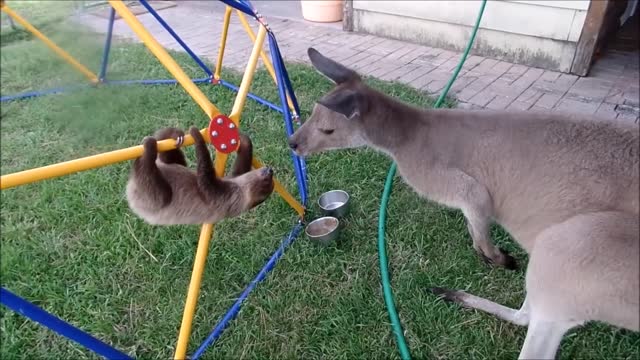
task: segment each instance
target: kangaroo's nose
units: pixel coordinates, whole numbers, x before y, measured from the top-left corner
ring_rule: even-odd
[[[298,146],[298,144],[296,142],[289,140],[289,145],[292,150],[296,150]]]
[[[273,171],[271,167],[265,167],[262,171],[262,175],[265,176],[269,176],[273,174]]]

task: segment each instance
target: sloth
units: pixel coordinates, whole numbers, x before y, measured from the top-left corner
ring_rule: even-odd
[[[139,217],[151,225],[188,225],[208,223],[215,223],[223,219],[235,217],[254,208],[266,200],[274,190],[273,170],[269,167],[251,170],[251,163],[253,149],[251,139],[246,135],[240,132],[240,143],[230,177],[219,178],[215,173],[211,157],[201,133],[196,127],[191,127],[189,131],[195,142],[196,164],[196,171],[189,169],[181,147],[184,137],[184,132],[178,128],[169,127],[158,130],[153,137],[146,136],[143,140],[144,155],[134,160],[126,188],[126,196],[130,209]],[[170,138],[177,140],[177,148],[164,152],[158,152],[157,142]]]

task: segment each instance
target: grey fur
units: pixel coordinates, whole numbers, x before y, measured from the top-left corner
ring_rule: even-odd
[[[462,211],[466,219],[474,248],[491,262],[512,268],[514,264],[513,258],[495,246],[490,239],[489,226],[492,220],[503,226],[529,255],[526,286],[527,297],[521,310],[510,313],[497,304],[477,297],[466,303],[464,293],[435,288],[437,292],[454,301],[492,313],[529,328],[520,358],[553,358],[564,334],[573,327],[594,320],[637,331],[639,327],[639,258],[639,129],[637,124],[555,113],[449,109],[420,109],[401,102],[367,86],[356,73],[310,49],[309,56],[316,69],[335,83],[334,89],[318,100],[309,119],[290,137],[290,146],[301,156],[332,150],[368,146],[389,155],[397,164],[400,176],[421,196]]]

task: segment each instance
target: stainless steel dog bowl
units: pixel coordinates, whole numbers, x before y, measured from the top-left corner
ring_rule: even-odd
[[[336,240],[339,234],[339,221],[337,218],[330,216],[326,216],[314,220],[308,224],[305,230],[306,235],[313,241],[325,246],[329,245],[331,243]]]
[[[345,216],[348,212],[349,208],[349,203],[350,197],[348,193],[342,190],[334,190],[323,193],[318,200],[318,204],[321,209],[326,216],[331,216],[340,218]]]

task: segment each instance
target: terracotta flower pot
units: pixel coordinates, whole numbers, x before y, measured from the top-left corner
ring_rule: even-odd
[[[343,17],[343,0],[300,0],[301,4],[303,19],[314,22],[334,22],[341,21]]]

